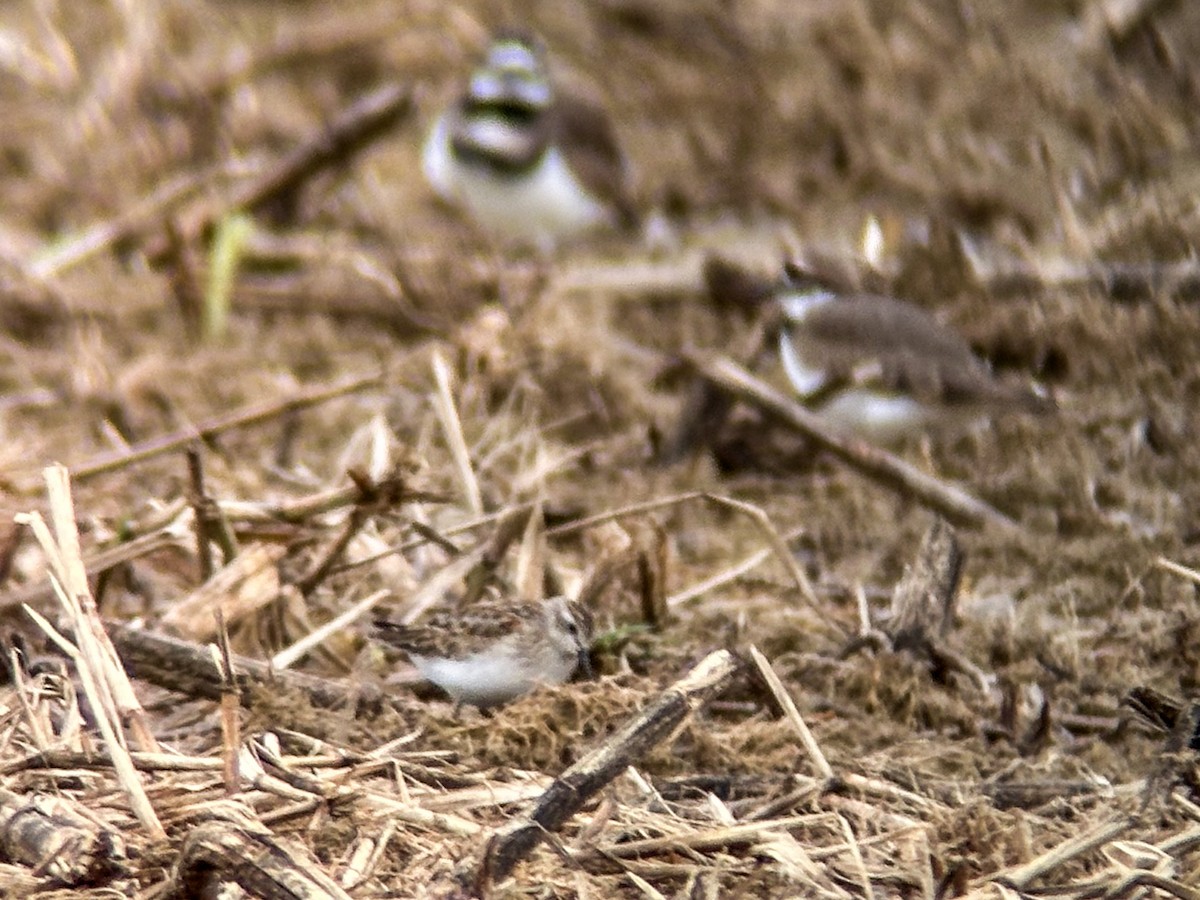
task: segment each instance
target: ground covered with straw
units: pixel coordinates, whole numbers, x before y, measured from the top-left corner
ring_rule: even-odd
[[[0,879],[6,895],[204,897],[229,884],[257,897],[1200,897],[1197,688],[1200,677],[1200,311],[1199,6],[1150,0],[992,3],[948,0],[599,0],[595,2],[146,2],[9,4],[0,23],[0,581],[7,676],[0,697]],[[702,372],[712,380],[745,358],[752,322],[705,293],[701,263],[714,250],[770,275],[786,254],[819,255],[941,316],[1002,374],[1038,380],[1059,405],[1053,417],[1010,416],[908,443],[883,464],[816,446],[746,393],[720,424],[664,463]],[[496,244],[434,198],[418,172],[422,135],[498,27],[517,23],[542,35],[560,78],[604,98],[631,164],[634,203],[653,226],[537,255]],[[369,623],[494,596],[526,601],[553,591],[580,598],[596,615],[595,679],[541,689],[487,716],[449,703],[368,637]],[[753,374],[779,386],[778,367],[759,360]]]

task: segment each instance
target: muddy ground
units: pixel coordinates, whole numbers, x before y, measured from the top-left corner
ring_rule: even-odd
[[[1,754],[9,808],[42,790],[127,844],[110,869],[88,868],[71,889],[155,894],[190,863],[185,836],[231,808],[361,896],[450,894],[476,887],[503,896],[1000,896],[996,885],[1133,896],[1140,866],[1181,896],[1200,883],[1194,762],[1121,704],[1135,686],[1189,698],[1200,679],[1200,614],[1192,568],[1200,563],[1200,313],[1197,284],[1200,7],[1188,3],[697,0],[515,3],[151,3],[9,5],[0,16],[0,498],[5,515],[46,508],[40,470],[55,460],[71,468],[84,557],[158,535],[90,572],[103,616],[211,641],[210,611],[167,617],[202,581],[184,449],[195,431],[261,406],[264,415],[198,442],[207,495],[221,504],[240,551],[269,550],[268,577],[236,612],[221,593],[234,652],[264,659],[381,588],[383,613],[402,611],[438,571],[496,535],[496,521],[473,510],[434,404],[433,353],[443,358],[485,515],[537,503],[549,528],[632,504],[706,491],[760,506],[815,586],[815,610],[776,558],[673,605],[670,620],[647,629],[634,566],[597,597],[599,681],[540,692],[486,718],[395,683],[387,711],[354,704],[399,665],[364,640],[366,619],[348,626],[295,666],[343,686],[347,701],[331,713],[287,692],[250,692],[240,717],[244,740],[282,733],[286,752],[366,754],[399,737],[381,769],[346,761],[333,798],[305,804],[242,781],[142,768],[165,838],[135,817],[110,768],[29,763],[32,750],[102,745],[10,688]],[[682,349],[734,352],[746,320],[709,303],[698,276],[702,253],[716,248],[772,272],[785,252],[820,251],[859,265],[863,228],[873,216],[886,236],[875,282],[939,314],[1003,375],[1039,381],[1058,401],[1056,417],[1006,416],[902,446],[903,459],[999,508],[1017,527],[958,530],[966,561],[953,625],[938,644],[975,667],[975,677],[878,644],[847,650],[860,628],[859,589],[876,622],[935,515],[740,408],[712,451],[666,467],[653,462],[689,394]],[[501,24],[533,28],[548,45],[558,77],[604,98],[631,164],[637,208],[657,220],[654,240],[608,236],[542,258],[497,245],[435,199],[418,174],[423,131]],[[477,866],[492,829],[521,816],[546,784],[712,651],[753,645],[777,670],[836,777],[827,783],[764,687],[745,679],[618,778],[507,879],[490,885]],[[512,593],[544,580],[575,593],[603,561],[640,558],[670,599],[769,546],[753,517],[692,498],[587,528],[516,537],[496,576]],[[228,330],[205,340],[198,320],[239,196],[372,91],[393,84],[409,99],[395,123],[247,210],[251,228],[234,281]],[[36,540],[6,523],[0,598],[6,625],[38,655],[50,645],[17,604],[59,617]],[[218,758],[224,741],[215,706],[134,678],[158,740],[192,757]],[[376,483],[393,475],[426,498],[371,504],[333,570],[298,589],[346,529],[354,490],[321,508],[281,509],[348,484],[349,469]],[[9,850],[5,871],[31,888],[71,884],[29,857]],[[1069,839],[1108,828],[1096,841],[1031,874],[1020,867]],[[321,403],[287,412],[293,398],[382,373]],[[621,843],[667,835],[681,840],[621,857]],[[359,879],[349,862],[363,847],[380,849]],[[750,821],[775,823],[748,837],[721,830]],[[453,825],[411,811],[454,812]],[[372,801],[385,793],[409,813]]]

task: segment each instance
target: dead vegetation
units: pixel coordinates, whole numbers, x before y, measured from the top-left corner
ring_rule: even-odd
[[[0,876],[14,895],[188,897],[232,880],[254,896],[1003,897],[1200,897],[1200,806],[1194,697],[1200,677],[1197,268],[1200,8],[1165,2],[977,3],[891,0],[518,3],[154,3],[26,4],[0,23],[0,508],[0,595],[9,679],[0,699]],[[770,392],[778,372],[742,370],[752,323],[706,301],[700,265],[711,248],[770,273],[785,252],[819,252],[946,318],[995,366],[1042,380],[1060,406],[1054,421],[1016,416],[883,455],[814,435],[811,417]],[[416,173],[421,132],[496,26],[525,12],[561,71],[605,97],[634,168],[637,202],[669,225],[655,242],[601,240],[546,260],[504,252],[434,201]],[[522,598],[554,590],[583,598],[597,616],[596,681],[545,689],[486,716],[454,712],[363,637],[373,610],[404,618],[495,591]],[[710,447],[660,466],[699,371],[740,395]],[[860,234],[873,216],[883,250],[867,265]],[[214,312],[221,283],[232,285],[225,326]]]

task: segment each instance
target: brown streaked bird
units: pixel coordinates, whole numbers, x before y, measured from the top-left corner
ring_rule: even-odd
[[[589,654],[593,623],[590,612],[564,597],[553,597],[534,604],[480,601],[461,613],[439,612],[419,625],[405,625],[384,620],[375,620],[375,636],[406,653],[419,672],[458,702],[484,709],[504,704],[532,690],[538,684],[563,684],[578,669],[590,674]]]
[[[547,250],[592,230],[632,225],[634,218],[625,190],[626,166],[605,111],[592,102],[553,88],[541,49],[532,39],[513,34],[500,34],[492,43],[483,64],[474,72],[463,96],[438,118],[423,148],[423,171],[438,195],[465,208],[485,229],[502,238]]]
[[[813,270],[789,263],[786,281],[777,285],[717,256],[706,260],[704,274],[710,292],[716,301],[750,310],[773,302],[779,318],[778,349],[785,373],[802,400],[833,426],[881,444],[894,444],[905,437],[956,422],[970,421],[990,412],[1050,413],[1055,407],[1053,401],[1035,388],[999,380],[962,337],[918,306],[883,295],[843,291]]]

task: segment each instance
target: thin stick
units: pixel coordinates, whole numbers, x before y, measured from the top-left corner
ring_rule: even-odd
[[[1009,530],[1019,527],[1014,521],[994,508],[964,491],[924,473],[895,456],[858,439],[837,434],[818,416],[754,376],[726,356],[709,357],[693,352],[687,358],[702,376],[732,394],[762,409],[785,423],[867,478],[943,514],[951,520],[974,527],[996,526]]]
[[[715,504],[737,510],[748,516],[755,522],[766,537],[775,554],[795,582],[802,598],[820,617],[820,621],[826,622],[825,614],[806,575],[800,567],[768,515],[762,508],[746,502],[727,497],[709,494],[705,497]]]
[[[381,384],[381,374],[356,376],[331,385],[300,392],[292,397],[250,407],[213,418],[195,427],[147,440],[117,453],[103,454],[72,468],[72,476],[76,482],[122,469],[158,456],[178,450],[197,440],[208,442],[228,431],[258,425],[289,412],[310,407]],[[32,488],[18,486],[18,491],[27,492]]]
[[[1022,890],[1037,878],[1075,858],[1115,839],[1135,825],[1135,818],[1126,816],[1097,826],[1084,833],[1066,840],[1025,864],[1007,869],[990,876],[988,880]]]
[[[287,669],[313,649],[334,634],[351,624],[376,606],[381,599],[390,595],[391,591],[387,589],[382,589],[371,594],[340,615],[324,625],[316,629],[272,657],[270,661],[271,668],[275,670]]]
[[[444,539],[478,529],[495,523],[511,514],[530,511],[535,505],[533,501],[519,504],[481,516],[470,519],[457,525],[445,528],[438,532],[439,538]],[[403,553],[431,543],[439,543],[431,535],[427,533],[388,548],[378,553],[335,567],[332,574],[338,574],[368,565],[392,555]]]
[[[212,531],[212,500],[205,491],[204,472],[199,448],[194,445],[185,449],[190,482],[189,501],[194,511],[194,522],[201,581],[206,581],[211,578],[215,570],[210,539]]]
[[[560,537],[590,528],[600,524],[630,515],[636,515],[681,504],[690,501],[707,497],[706,493],[700,490],[645,502],[632,504],[590,516],[547,529],[546,534],[548,538]]]
[[[874,900],[874,896],[869,875],[855,834],[848,821],[838,813],[836,817],[841,827],[855,865],[866,900]]]
[[[1196,584],[1200,584],[1200,571],[1172,561],[1164,557],[1159,556],[1154,562],[1154,566],[1168,572],[1188,580]]]
[[[218,637],[217,647],[213,648],[213,660],[220,674],[221,696],[219,705],[222,741],[222,769],[226,795],[230,797],[237,796],[240,784],[240,764],[241,747],[239,709],[240,695],[233,666],[233,655],[229,642],[228,632],[222,611],[218,605],[214,613]]]
[[[751,645],[748,652],[784,715],[796,730],[803,746],[821,776],[827,780],[833,779],[835,774],[782,682],[768,660],[755,646]]]
[[[773,548],[762,548],[735,565],[668,597],[665,603],[670,610],[697,597],[702,596],[736,580],[759,566],[774,554]]]
[[[657,852],[687,849],[701,851],[725,848],[735,844],[756,843],[781,832],[786,832],[791,829],[829,821],[829,813],[790,816],[782,818],[723,826],[706,830],[698,830],[652,838],[624,841],[597,848],[597,852],[617,858],[648,856]]]
[[[436,387],[433,403],[455,466],[456,471],[470,510],[475,515],[481,515],[484,511],[480,487],[471,463],[469,449],[462,431],[461,419],[458,414],[450,383],[450,372],[440,353],[435,351],[432,355],[432,365]]]

